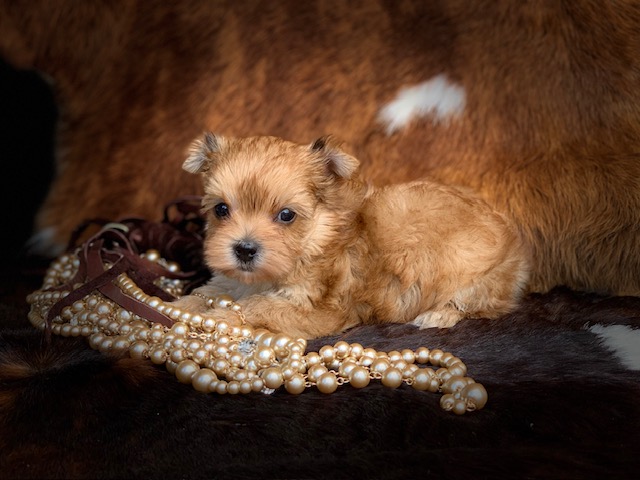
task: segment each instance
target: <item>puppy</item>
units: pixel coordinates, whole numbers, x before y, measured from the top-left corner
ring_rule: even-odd
[[[203,210],[208,221],[204,246],[205,259],[214,275],[208,284],[175,302],[177,306],[234,322],[235,313],[221,308],[207,310],[205,298],[228,293],[240,304],[249,324],[296,337],[311,338],[337,333],[361,323],[412,323],[420,327],[451,327],[464,318],[496,318],[512,310],[525,290],[529,271],[526,251],[513,227],[479,198],[455,188],[425,180],[375,189],[357,177],[359,162],[323,137],[310,145],[300,145],[273,137],[226,138],[209,133],[194,143],[183,169],[204,176]]]

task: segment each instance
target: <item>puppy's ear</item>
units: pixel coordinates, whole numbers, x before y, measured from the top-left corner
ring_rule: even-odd
[[[355,173],[359,165],[359,161],[354,157],[344,152],[335,145],[333,137],[329,135],[320,138],[313,142],[310,147],[311,151],[319,155],[328,171],[331,174],[341,178],[348,179]]]
[[[195,140],[191,145],[189,151],[189,155],[182,165],[183,170],[192,173],[200,173],[205,172],[210,169],[213,160],[216,154],[220,153],[221,149],[225,142],[225,137],[217,136],[210,132],[206,132],[202,139]]]

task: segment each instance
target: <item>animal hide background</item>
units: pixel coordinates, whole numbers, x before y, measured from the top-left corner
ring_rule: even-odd
[[[360,391],[345,385],[329,396],[310,389],[297,397],[280,391],[272,395],[223,396],[201,394],[150,362],[106,356],[90,349],[84,339],[54,338],[50,345],[27,323],[26,295],[39,287],[48,258],[41,259],[22,250],[54,172],[64,171],[64,164],[54,165],[53,156],[73,159],[71,189],[59,198],[67,210],[58,211],[67,232],[78,224],[78,212],[93,207],[97,215],[115,220],[127,204],[132,186],[152,196],[135,204],[149,212],[160,212],[165,201],[153,196],[178,192],[156,182],[178,171],[183,148],[202,127],[180,109],[187,104],[203,123],[206,109],[222,127],[250,129],[252,119],[273,133],[306,140],[340,126],[340,117],[355,125],[366,116],[368,128],[346,131],[362,156],[395,148],[385,172],[394,171],[400,177],[416,173],[414,162],[397,166],[414,150],[443,154],[435,164],[453,162],[456,177],[471,172],[466,161],[523,154],[524,162],[491,172],[481,160],[471,183],[497,186],[496,204],[508,205],[509,197],[531,200],[532,219],[553,219],[553,229],[539,235],[563,241],[566,253],[593,275],[592,262],[631,279],[638,278],[637,172],[638,85],[637,40],[632,37],[640,10],[635,2],[535,2],[527,15],[507,2],[464,2],[425,2],[414,13],[416,19],[431,19],[433,28],[412,27],[437,52],[438,65],[450,69],[465,86],[483,94],[474,101],[484,107],[467,117],[462,130],[453,124],[424,122],[388,138],[375,119],[380,106],[393,99],[401,85],[391,82],[370,97],[376,101],[366,112],[334,110],[318,69],[304,73],[311,91],[326,104],[287,103],[289,116],[273,114],[285,92],[269,99],[269,109],[255,116],[263,99],[247,77],[222,77],[236,92],[219,92],[192,69],[193,51],[163,50],[181,69],[160,75],[164,62],[152,56],[143,72],[145,46],[156,40],[148,32],[166,23],[192,26],[193,42],[209,31],[198,16],[148,15],[147,2],[122,2],[82,28],[88,40],[68,46],[55,83],[82,86],[67,97],[50,88],[33,73],[13,68],[33,66],[32,57],[18,55],[0,66],[0,155],[3,167],[1,197],[5,218],[0,259],[0,477],[5,478],[562,478],[637,478],[640,467],[637,445],[640,440],[640,298],[584,293],[561,286],[528,296],[516,313],[494,321],[464,321],[449,330],[421,330],[405,325],[358,327],[342,335],[310,342],[309,351],[342,339],[385,351],[423,346],[451,351],[468,365],[469,375],[486,387],[490,400],[484,409],[458,417],[439,409],[439,395],[416,391],[407,386],[392,390],[374,382]],[[2,2],[1,55],[30,50],[11,41],[16,24],[21,32],[64,31],[67,26],[60,16],[32,13],[55,2],[31,10],[16,2]],[[129,50],[100,48],[92,34],[112,21],[123,29],[106,29],[114,40],[137,29],[117,22],[149,27]],[[351,91],[336,70],[369,79],[366,59],[360,67],[339,62],[326,65],[341,92]],[[476,43],[460,44],[445,56],[451,39],[466,39],[453,20],[474,26]],[[559,31],[580,48],[553,50],[553,57],[530,55],[547,51]],[[483,59],[485,77],[475,84],[463,69],[473,57]],[[95,111],[83,104],[71,123],[65,108],[86,100],[86,91],[103,106]],[[594,160],[576,174],[560,166],[573,156]],[[412,8],[411,2],[374,3],[393,10],[395,20]],[[250,38],[262,52],[274,46],[248,28],[238,38]],[[213,90],[227,108],[220,112],[196,93]],[[541,170],[549,173],[548,184],[522,184],[527,175]],[[551,21],[559,11],[574,17],[573,27],[565,30]],[[577,188],[564,209],[550,211],[554,199],[567,199],[566,182]],[[407,81],[420,82],[441,71],[428,68],[426,78],[399,66]],[[145,157],[128,175],[110,166]],[[546,263],[553,248],[542,240],[536,261]],[[75,55],[97,44],[94,63]],[[397,65],[413,55],[425,55],[417,47],[402,52]],[[50,59],[58,44],[47,43],[39,58]],[[243,66],[263,65],[257,55],[243,57]],[[544,131],[527,128],[543,117],[550,120]],[[606,177],[623,164],[629,166],[623,178]],[[259,20],[270,26],[279,18],[272,13]],[[585,235],[587,224],[601,227],[597,235]],[[174,81],[173,96],[157,93]],[[141,61],[137,64],[118,56],[124,51]],[[412,44],[400,34],[392,39],[405,46]],[[571,271],[557,274],[579,284]],[[295,72],[285,61],[277,71]],[[309,125],[320,125],[323,131],[306,132]],[[311,28],[296,28],[297,35],[307,35]],[[162,155],[175,159],[174,171]],[[591,182],[600,174],[611,182]],[[95,171],[108,172],[108,182]],[[392,78],[390,67],[381,77]]]

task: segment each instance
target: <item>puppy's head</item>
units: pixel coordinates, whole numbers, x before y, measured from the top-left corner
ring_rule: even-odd
[[[203,210],[207,218],[207,233],[204,245],[205,258],[209,267],[213,270],[246,283],[265,282],[278,283],[284,281],[314,255],[319,255],[339,235],[343,224],[350,221],[350,200],[354,195],[348,186],[358,166],[358,161],[332,145],[326,136],[309,145],[300,145],[273,137],[227,138],[207,133],[203,138],[194,142],[182,168],[188,172],[203,174],[204,185]]]

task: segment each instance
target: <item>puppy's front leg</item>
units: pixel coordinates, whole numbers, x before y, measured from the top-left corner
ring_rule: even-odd
[[[250,286],[244,285],[220,275],[214,277],[206,284],[194,289],[191,293],[180,298],[171,303],[175,306],[191,313],[206,313],[213,317],[221,319],[225,314],[220,309],[216,309],[215,313],[212,312],[213,308],[207,303],[208,299],[214,299],[220,295],[229,296],[236,299],[255,292]]]
[[[245,298],[240,303],[247,322],[256,328],[265,328],[269,331],[283,333],[293,338],[303,338],[308,339],[320,337],[340,332],[356,324],[357,320],[346,318],[343,313],[336,310],[297,305],[290,300],[274,294],[270,295],[253,295]]]

